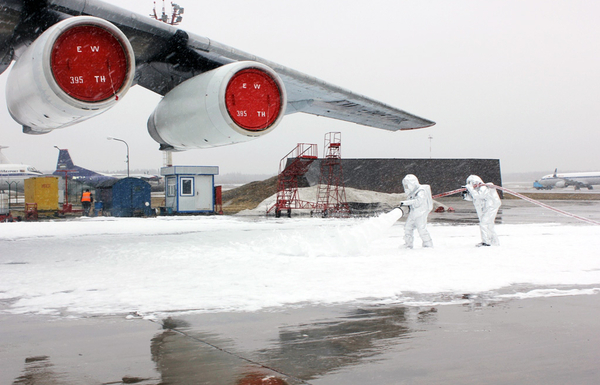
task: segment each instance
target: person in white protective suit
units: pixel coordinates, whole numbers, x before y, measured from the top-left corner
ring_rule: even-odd
[[[480,223],[481,239],[483,241],[476,246],[484,246],[499,245],[498,237],[494,228],[495,219],[498,211],[501,205],[501,201],[495,188],[484,184],[481,178],[476,175],[470,175],[466,181],[466,186],[467,191],[463,194],[463,199],[473,201]]]
[[[421,185],[415,175],[409,174],[404,177],[403,182],[404,191],[407,195],[407,200],[401,202],[401,205],[410,207],[410,210],[405,225],[405,234],[404,232],[405,247],[409,248],[413,248],[414,237],[413,235],[416,228],[423,243],[423,247],[433,247],[432,239],[426,228],[428,215],[433,208],[433,202],[430,185]]]

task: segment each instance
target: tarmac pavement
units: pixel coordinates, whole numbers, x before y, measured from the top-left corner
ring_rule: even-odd
[[[476,297],[467,299],[464,304],[428,307],[384,306],[377,307],[343,306],[309,306],[248,313],[212,313],[168,317],[158,321],[120,317],[66,318],[35,316],[0,316],[0,384],[54,385],[63,384],[321,384],[557,384],[597,384],[600,380],[600,334],[597,329],[600,316],[600,294],[487,303]]]

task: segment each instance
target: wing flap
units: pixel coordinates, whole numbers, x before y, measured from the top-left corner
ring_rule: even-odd
[[[315,101],[302,110],[302,112],[346,121],[368,126],[392,131],[416,129],[429,127],[435,124],[435,123],[398,109],[381,104],[371,103],[359,103],[344,99],[346,100],[326,101]]]

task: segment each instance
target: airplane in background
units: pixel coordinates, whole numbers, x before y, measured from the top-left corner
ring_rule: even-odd
[[[35,167],[27,165],[11,163],[6,156],[2,153],[2,149],[9,148],[6,146],[0,146],[0,190],[24,191],[24,180],[33,177],[40,177],[44,175],[42,172],[38,171]]]
[[[537,189],[542,189],[563,188],[573,186],[577,190],[584,188],[593,189],[593,185],[600,185],[600,172],[589,172],[567,173],[557,173],[557,169],[555,169],[554,173],[543,176],[542,178],[534,182],[534,187]]]
[[[121,179],[126,178],[127,174],[112,174],[100,173],[75,165],[69,153],[68,149],[61,149],[57,147],[59,150],[59,154],[56,169],[53,173],[53,175],[64,177],[83,183],[95,188],[99,187],[104,184]],[[130,177],[142,179],[150,183],[152,191],[161,191],[164,187],[163,180],[161,176],[149,174],[130,174]]]
[[[7,78],[6,95],[8,110],[15,121],[22,125],[24,134],[42,134],[87,120],[109,109],[122,100],[132,85],[136,84],[163,96],[147,123],[149,134],[160,146],[161,150],[178,151],[227,145],[248,141],[269,133],[279,124],[285,115],[299,112],[327,117],[391,131],[408,130],[433,126],[433,122],[286,67],[142,15],[96,0],[0,0],[0,74],[15,62]]]

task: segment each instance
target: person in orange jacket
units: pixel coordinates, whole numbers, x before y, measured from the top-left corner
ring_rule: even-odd
[[[88,216],[91,208],[91,205],[93,201],[93,197],[89,189],[86,189],[82,194],[81,201],[83,208],[83,215]]]

